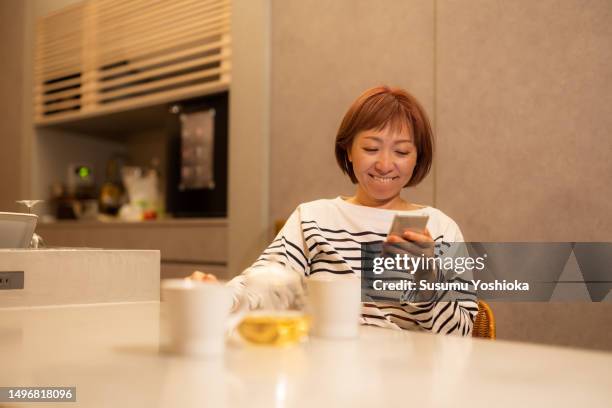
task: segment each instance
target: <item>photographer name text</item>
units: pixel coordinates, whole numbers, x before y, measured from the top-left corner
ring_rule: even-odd
[[[380,291],[411,291],[415,290],[458,291],[468,291],[472,290],[491,291],[529,291],[529,283],[516,280],[512,281],[502,280],[496,280],[492,282],[485,282],[474,279],[470,281],[450,282],[430,282],[422,280],[417,283],[411,280],[401,280],[389,282],[381,280],[374,280],[372,284],[373,289]]]

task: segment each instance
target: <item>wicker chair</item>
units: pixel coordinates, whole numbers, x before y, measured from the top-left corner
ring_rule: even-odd
[[[472,334],[473,337],[486,338],[491,339],[495,339],[496,335],[496,331],[495,320],[493,313],[489,305],[484,301],[479,299],[478,304],[478,313],[475,319]]]
[[[277,235],[280,231],[284,225],[286,221],[285,219],[279,219],[275,221],[274,232],[275,235]]]

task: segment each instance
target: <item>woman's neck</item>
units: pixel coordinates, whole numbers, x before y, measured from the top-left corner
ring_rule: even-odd
[[[365,194],[359,189],[358,189],[355,195],[351,197],[349,197],[346,201],[353,204],[376,208],[394,210],[410,210],[417,209],[420,207],[410,203],[403,199],[399,195],[383,200],[377,200],[372,198]]]

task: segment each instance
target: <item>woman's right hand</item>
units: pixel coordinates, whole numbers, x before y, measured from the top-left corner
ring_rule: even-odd
[[[209,273],[205,273],[200,271],[195,271],[190,275],[184,279],[188,279],[203,282],[217,282],[218,280],[215,275]]]

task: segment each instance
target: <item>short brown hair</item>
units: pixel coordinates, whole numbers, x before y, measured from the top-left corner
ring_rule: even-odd
[[[336,159],[342,171],[348,175],[354,185],[358,182],[348,158],[348,152],[357,134],[365,130],[381,130],[388,126],[394,131],[409,130],[413,138],[413,142],[417,150],[417,161],[411,179],[404,187],[414,186],[421,182],[428,173],[432,165],[434,144],[433,135],[429,120],[424,110],[418,101],[410,94],[403,89],[381,86],[367,90],[355,100],[343,118],[336,137],[335,148]]]

